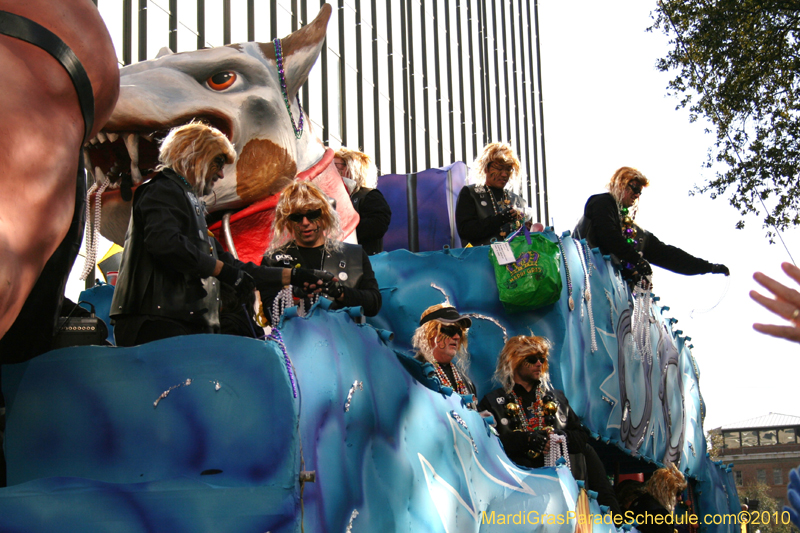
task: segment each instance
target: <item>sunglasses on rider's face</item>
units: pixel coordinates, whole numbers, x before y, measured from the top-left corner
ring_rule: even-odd
[[[636,184],[632,182],[628,184],[628,188],[635,194],[633,195],[641,195],[643,187],[640,184]]]
[[[542,364],[546,363],[546,357],[542,356],[532,355],[525,357],[525,362],[531,365],[535,365],[538,362]]]
[[[448,337],[453,338],[457,334],[463,337],[463,330],[460,326],[456,325],[442,325],[440,328],[440,332]]]
[[[498,162],[493,162],[489,164],[489,168],[496,171],[501,172],[506,172],[511,173],[514,168],[510,165]]]
[[[212,167],[215,171],[218,170],[222,169],[226,163],[226,157],[223,155],[218,155],[212,162]]]
[[[304,213],[292,213],[286,217],[291,221],[297,223],[301,223],[305,217],[311,222],[320,218],[322,214],[322,209],[317,209],[315,210],[311,210]]]

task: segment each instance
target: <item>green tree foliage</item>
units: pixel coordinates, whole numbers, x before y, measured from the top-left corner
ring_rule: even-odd
[[[741,503],[745,503],[745,498],[758,501],[758,505],[757,512],[762,513],[763,519],[758,520],[759,524],[752,523],[749,527],[750,531],[754,532],[759,529],[761,533],[791,533],[792,525],[782,523],[787,517],[782,515],[783,510],[776,499],[772,498],[769,494],[769,487],[765,483],[750,483],[738,489],[738,493]],[[750,511],[755,512],[751,507]],[[777,524],[775,518],[778,517]]]
[[[706,168],[722,168],[715,177],[696,187],[696,192],[709,194],[712,199],[729,193],[729,201],[743,217],[749,213],[760,213],[770,241],[775,236],[773,227],[779,230],[800,224],[800,66],[800,0],[659,0],[652,16],[654,23],[649,30],[662,30],[670,39],[671,51],[657,62],[657,69],[676,73],[668,87],[668,93],[681,99],[677,108],[688,108],[693,121],[702,116],[709,120],[716,130],[715,144],[710,148]],[[742,228],[745,222],[742,218],[736,226]]]

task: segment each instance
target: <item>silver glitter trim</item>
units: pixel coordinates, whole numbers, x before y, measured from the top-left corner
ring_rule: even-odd
[[[344,411],[347,412],[349,411],[352,398],[356,388],[363,391],[363,382],[356,380],[351,387],[348,394],[346,402],[344,406]]]
[[[170,393],[173,390],[180,387],[187,386],[191,385],[192,381],[192,378],[187,378],[184,382],[170,387],[160,395],[158,399],[154,401],[153,405],[156,409],[161,400],[165,399]]]
[[[689,441],[688,445],[691,452],[694,458],[695,455],[696,457],[696,453],[695,451],[692,443],[690,442]]]
[[[473,318],[486,320],[491,322],[495,324],[499,328],[500,328],[503,333],[503,338],[504,344],[508,339],[508,335],[507,331],[505,327],[501,325],[499,321],[491,317],[484,315],[476,313],[467,313],[463,316],[467,316]]]
[[[351,517],[348,525],[346,531],[346,533],[352,533],[352,530],[353,522],[358,515],[360,513],[355,509],[354,509],[351,515]]]
[[[611,399],[603,395],[601,398],[603,400],[610,404],[613,407],[615,404],[615,402]]]
[[[449,414],[465,431],[469,437],[474,450],[477,455],[478,453],[478,449],[472,437],[467,425],[457,412],[452,409]]]
[[[431,283],[431,287],[435,289],[440,291],[444,296],[446,301],[442,302],[447,305],[452,306],[452,304],[450,303],[448,295],[442,287],[440,287],[434,283]]]

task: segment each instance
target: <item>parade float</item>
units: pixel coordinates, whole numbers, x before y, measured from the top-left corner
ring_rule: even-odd
[[[558,247],[562,293],[557,302],[533,309],[507,309],[500,301],[489,247],[458,248],[451,209],[465,178],[463,162],[385,180],[379,185],[395,210],[387,252],[371,257],[384,302],[379,315],[364,321],[359,309],[328,310],[323,298],[303,316],[291,307],[262,340],[205,334],[173,338],[130,348],[75,345],[2,366],[2,389],[6,404],[5,451],[8,487],[0,489],[0,528],[4,531],[187,531],[276,532],[411,531],[451,532],[616,530],[592,493],[575,481],[566,465],[530,470],[511,463],[488,422],[411,358],[410,340],[423,309],[447,301],[472,318],[469,334],[470,374],[481,395],[496,387],[491,381],[498,352],[508,337],[532,332],[552,340],[551,383],[566,393],[611,475],[650,471],[670,461],[691,481],[679,510],[701,517],[740,511],[729,465],[718,464],[707,457],[699,369],[689,337],[679,330],[658,297],[634,298],[608,258],[565,233],[547,229],[540,235]],[[244,260],[258,259],[265,248],[277,192],[291,179],[311,179],[336,200],[345,228],[351,232],[358,220],[331,164],[332,154],[315,136],[294,99],[318,55],[331,7],[324,6],[314,22],[276,43],[248,43],[161,57],[120,69],[123,90],[108,123],[85,146],[95,185],[89,196],[90,228],[121,244],[130,211],[130,191],[151,173],[158,141],[169,128],[199,117],[221,128],[235,144],[238,157],[207,202],[214,232]],[[82,294],[106,320],[113,286],[101,284]],[[700,532],[734,531],[735,524],[700,524]],[[229,82],[242,84],[237,92],[213,89]]]

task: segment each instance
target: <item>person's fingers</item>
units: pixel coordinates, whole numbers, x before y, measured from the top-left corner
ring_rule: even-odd
[[[753,277],[758,283],[767,289],[780,299],[797,307],[800,307],[800,292],[785,286],[766,275],[760,272],[755,272]]]
[[[800,310],[790,303],[780,300],[767,297],[761,294],[756,291],[752,290],[749,294],[752,299],[775,314],[793,322],[798,320],[800,317]]]
[[[800,268],[788,262],[784,262],[781,266],[783,271],[790,277],[800,285]]]
[[[753,328],[757,331],[774,337],[786,339],[795,342],[800,343],[800,329],[792,326],[782,326],[754,323]]]

